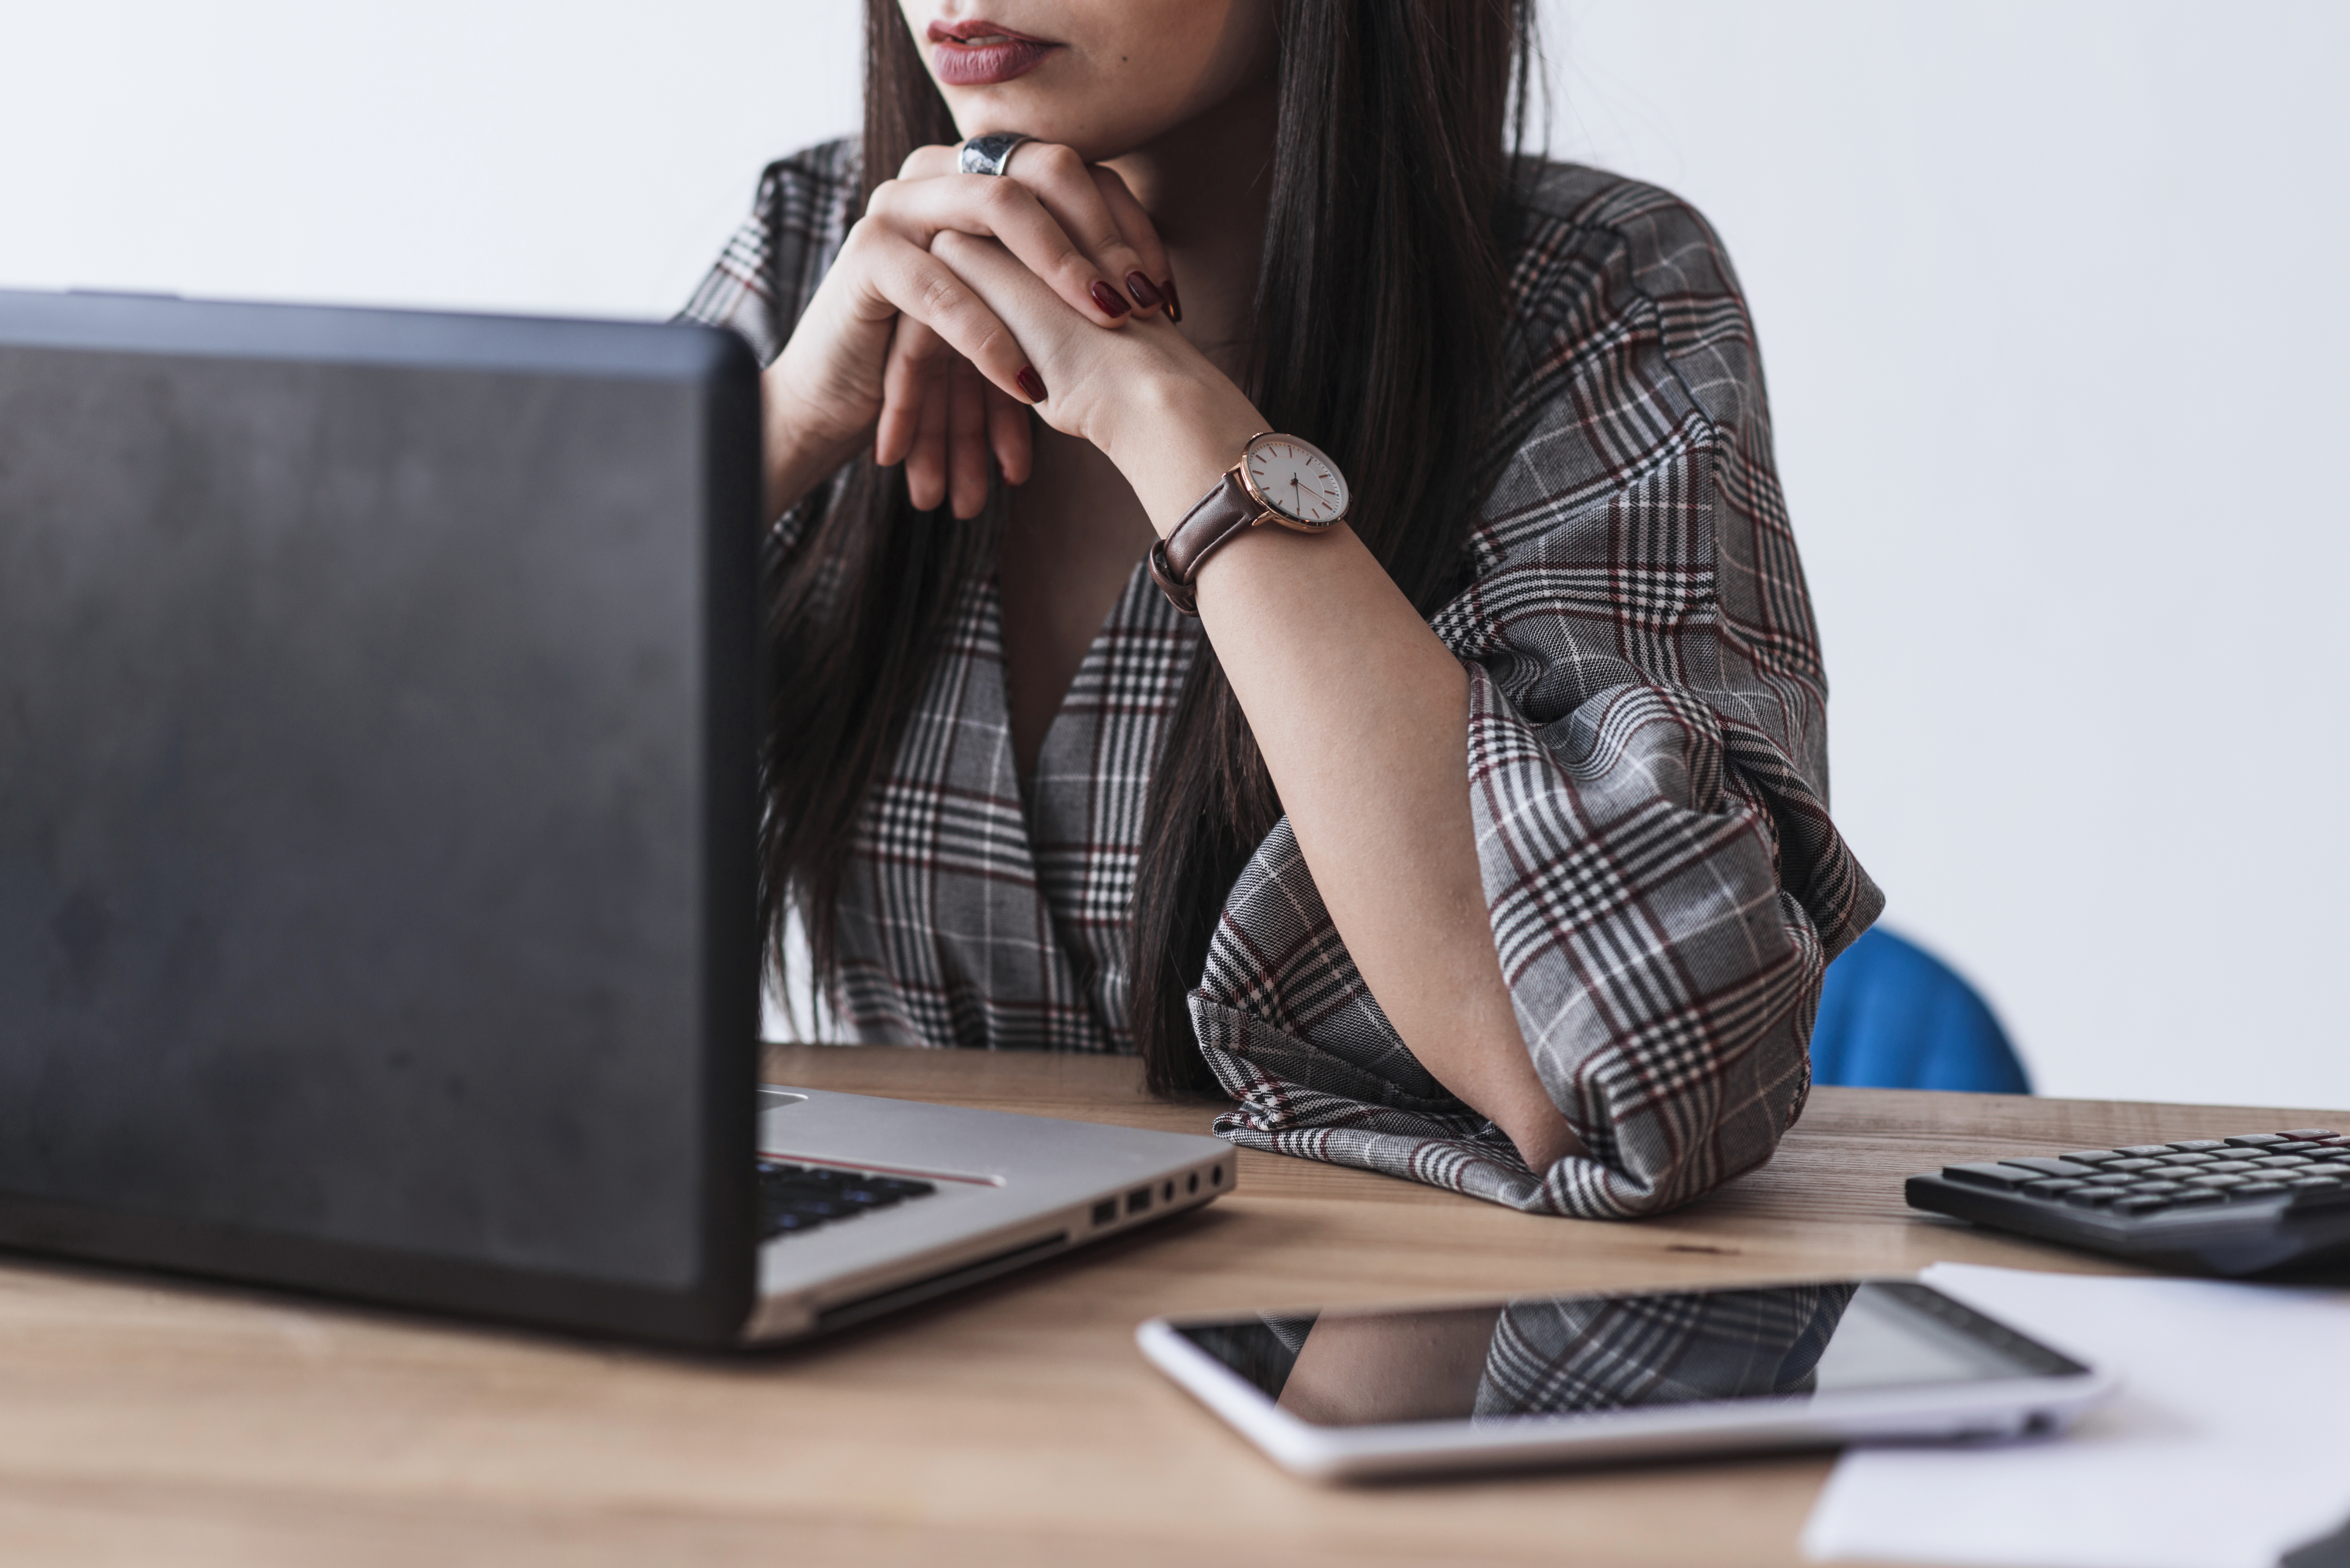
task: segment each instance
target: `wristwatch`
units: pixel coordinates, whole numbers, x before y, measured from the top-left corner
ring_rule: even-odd
[[[1250,438],[1240,460],[1222,474],[1218,483],[1164,539],[1153,545],[1147,560],[1151,576],[1173,607],[1188,617],[1198,615],[1194,585],[1200,566],[1211,553],[1249,529],[1268,522],[1307,534],[1326,533],[1346,519],[1351,499],[1347,483],[1335,463],[1316,447],[1294,436],[1267,431]]]

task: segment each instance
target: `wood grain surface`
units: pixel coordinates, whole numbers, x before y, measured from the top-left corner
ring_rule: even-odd
[[[2126,1105],[1945,1094],[1821,1089],[1773,1164],[1680,1213],[1631,1226],[1543,1220],[1369,1174],[1243,1152],[1238,1191],[1208,1210],[814,1345],[731,1359],[681,1357],[141,1275],[16,1261],[0,1267],[0,1563],[132,1564],[1513,1563],[1773,1565],[1801,1562],[1794,1542],[1830,1460],[1824,1455],[1342,1490],[1291,1480],[1148,1366],[1131,1345],[1134,1324],[1160,1312],[1908,1271],[1943,1258],[2090,1272],[2101,1261],[1914,1216],[1900,1201],[1900,1178],[1955,1158],[2350,1120],[2305,1110]],[[1148,1100],[1122,1059],[794,1047],[770,1050],[773,1081],[1173,1129],[1206,1130],[1215,1106]]]

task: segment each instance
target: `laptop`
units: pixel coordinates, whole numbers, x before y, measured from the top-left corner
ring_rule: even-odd
[[[760,691],[758,368],[734,335],[702,327],[0,292],[0,1245],[671,1344],[721,1347],[784,1340],[847,1324],[1205,1204],[1235,1186],[1235,1152],[1222,1141],[758,1084],[761,951],[754,902]]]

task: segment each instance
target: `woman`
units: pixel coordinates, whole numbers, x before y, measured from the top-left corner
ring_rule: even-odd
[[[1625,1218],[1679,1203],[1767,1158],[1807,1091],[1806,1040],[1824,967],[1882,903],[1826,816],[1824,686],[1803,578],[1778,493],[1752,333],[1726,261],[1698,215],[1654,189],[1504,152],[1530,78],[1525,0],[868,0],[866,136],[784,160],[688,314],[742,329],[765,359],[776,691],[763,872],[775,951],[796,909],[828,995],[865,1041],[1139,1052],[1158,1089],[1219,1085],[1237,1103],[1216,1125],[1238,1143],[1388,1170],[1538,1211]]]

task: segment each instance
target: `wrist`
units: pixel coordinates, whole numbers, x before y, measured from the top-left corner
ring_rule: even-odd
[[[1228,379],[1211,369],[1204,376],[1180,374],[1142,379],[1106,413],[1105,427],[1093,440],[1118,468],[1143,505],[1155,531],[1164,539],[1240,457],[1250,437],[1269,427],[1253,404]]]
[[[763,384],[763,441],[766,517],[770,523],[801,501],[857,454],[865,436],[862,431],[837,431],[827,429],[814,412],[772,375]]]

